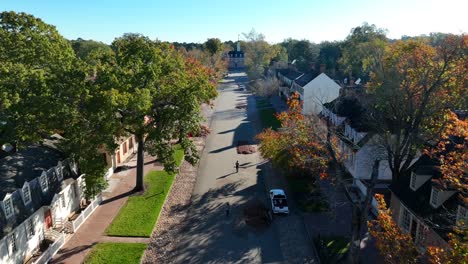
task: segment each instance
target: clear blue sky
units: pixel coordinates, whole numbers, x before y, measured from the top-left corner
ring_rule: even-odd
[[[140,33],[155,39],[184,42],[202,42],[211,37],[217,37],[224,41],[237,39],[238,34],[250,31],[253,27],[258,32],[263,33],[269,42],[279,42],[286,38],[305,39],[315,42],[326,40],[343,40],[352,29],[366,21],[379,27],[388,29],[388,37],[398,38],[402,35],[412,36],[434,32],[461,33],[468,32],[467,0],[445,0],[441,1],[425,0],[244,0],[225,1],[203,0],[194,1],[184,0],[21,0],[0,0],[0,11],[4,10],[30,13],[50,24],[55,25],[61,34],[69,39],[81,38],[98,40],[109,43],[116,37],[128,32]]]

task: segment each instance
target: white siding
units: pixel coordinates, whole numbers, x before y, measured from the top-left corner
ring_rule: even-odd
[[[325,103],[330,102],[337,98],[338,98],[340,89],[341,87],[326,75],[327,74],[322,73],[310,82],[304,86],[304,93],[303,114],[319,114],[322,110],[322,105]]]
[[[5,264],[20,264],[30,257],[35,250],[38,246],[43,237],[44,229],[44,207],[39,208],[33,215],[21,224],[14,229],[10,234],[16,234],[16,240],[17,250],[14,254],[10,254],[8,250],[8,236],[5,236],[0,242],[0,263]],[[26,228],[26,223],[30,218],[33,222],[34,228],[34,235],[30,237],[27,233]]]
[[[373,164],[375,159],[383,154],[384,152],[383,148],[376,142],[376,138],[374,135],[374,138],[368,142],[356,152],[354,153],[354,157],[349,155],[344,163],[345,166],[355,179],[370,179],[371,177]],[[378,180],[391,180],[392,176],[390,168],[388,163],[386,160],[382,160],[379,165],[379,171]]]
[[[80,200],[72,189],[74,186],[74,184],[70,184],[64,188],[59,194],[56,194],[57,198],[50,206],[54,208],[53,213],[53,219],[57,219],[59,218],[65,221],[70,213],[78,209]]]

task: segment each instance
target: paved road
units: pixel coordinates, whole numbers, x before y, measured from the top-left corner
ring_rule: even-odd
[[[211,125],[212,132],[207,139],[198,172],[198,176],[193,195],[188,219],[184,222],[181,232],[182,239],[176,250],[176,258],[170,262],[181,263],[299,263],[306,262],[300,258],[310,256],[311,252],[308,247],[302,222],[296,221],[299,217],[293,216],[276,218],[271,226],[260,230],[247,225],[243,216],[245,205],[254,201],[261,201],[267,206],[267,195],[265,187],[271,185],[264,182],[265,167],[258,154],[238,155],[236,151],[237,140],[252,140],[256,133],[256,127],[252,121],[256,121],[256,110],[252,96],[243,89],[243,83],[247,80],[245,73],[239,72],[230,74],[221,87]],[[241,165],[240,172],[236,174],[234,165],[237,159]],[[226,216],[227,203],[230,203],[230,214]],[[298,243],[297,247],[291,251],[291,245]],[[284,238],[290,230],[291,236]]]

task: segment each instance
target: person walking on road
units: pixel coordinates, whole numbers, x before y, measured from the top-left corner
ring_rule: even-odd
[[[235,164],[236,169],[236,173],[238,173],[239,169],[239,163],[237,160]]]

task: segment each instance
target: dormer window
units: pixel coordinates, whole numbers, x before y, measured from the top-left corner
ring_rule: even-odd
[[[432,188],[431,196],[430,200],[430,204],[435,208],[437,208],[439,204],[439,195],[440,191],[438,189],[434,188]]]
[[[23,200],[25,205],[28,205],[31,201],[31,195],[30,188],[28,182],[25,182],[22,188]]]
[[[5,216],[6,218],[10,218],[13,214],[13,205],[12,201],[11,194],[7,194],[3,201],[3,205]]]
[[[43,172],[39,178],[40,185],[43,192],[46,192],[48,189],[48,182],[47,175],[45,171],[43,171]]]
[[[56,170],[57,178],[60,181],[64,180],[63,179],[63,170],[62,163],[59,161],[55,169]]]
[[[414,191],[416,191],[416,175],[413,171],[411,174],[410,184],[410,188]]]
[[[468,210],[463,206],[459,205],[458,208],[456,222],[459,226],[460,225],[463,223],[463,225],[467,225],[468,223]]]

